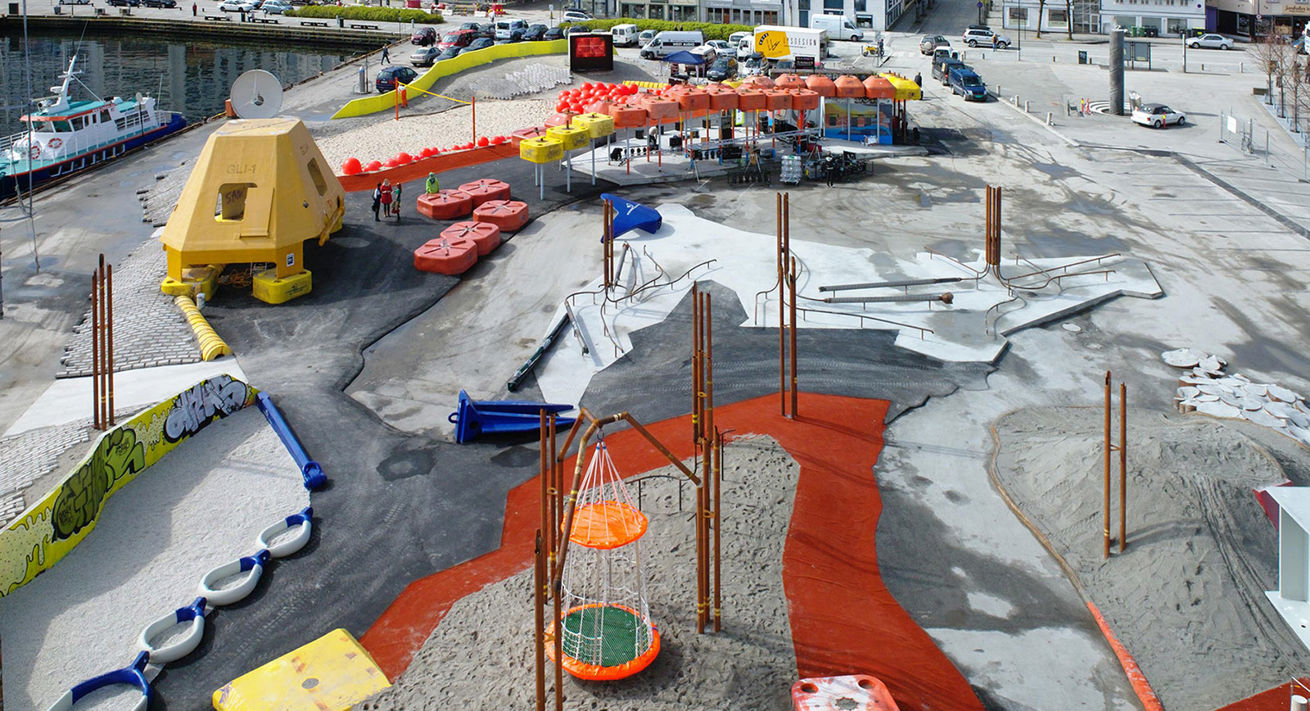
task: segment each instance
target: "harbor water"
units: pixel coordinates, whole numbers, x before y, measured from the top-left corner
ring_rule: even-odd
[[[157,97],[159,108],[180,112],[191,122],[222,112],[232,83],[244,70],[261,69],[273,72],[286,86],[331,69],[347,59],[350,51],[311,47],[297,48],[279,39],[275,48],[253,43],[196,41],[132,36],[89,35],[81,37],[44,33],[30,33],[30,92],[21,33],[7,32],[0,36],[0,136],[24,130],[19,118],[30,109],[30,99],[49,96],[73,54],[77,53],[80,84],[70,92],[73,99],[132,97],[136,92]]]

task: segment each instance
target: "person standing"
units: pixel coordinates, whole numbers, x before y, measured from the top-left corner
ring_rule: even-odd
[[[438,180],[434,172],[430,172],[425,183],[425,190],[426,194],[434,194],[438,193],[440,189]]]
[[[381,206],[381,193],[382,184],[380,181],[377,185],[373,194],[372,206],[372,210],[375,217],[375,221],[380,221],[379,213]]]
[[[382,46],[381,63],[386,64],[390,64],[389,49],[388,45],[385,44]]]
[[[246,10],[244,6],[239,8],[240,23],[246,22]]]
[[[396,218],[398,223],[400,220],[400,215],[402,188],[402,184],[398,182],[394,188],[394,194],[392,204],[392,213]]]
[[[193,17],[197,17],[198,15],[198,4],[194,2],[193,3],[193,8],[192,6],[193,13]]]
[[[384,179],[380,187],[380,193],[379,198],[383,215],[390,216],[393,196],[393,189],[390,183],[389,179]]]
[[[914,79],[915,84],[922,88],[922,78],[921,73],[916,72]]]

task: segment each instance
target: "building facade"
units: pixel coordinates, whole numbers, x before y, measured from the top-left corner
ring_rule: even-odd
[[[1206,0],[1206,30],[1252,37],[1269,35],[1300,36],[1306,23],[1310,20],[1310,0]]]
[[[1110,32],[1118,26],[1129,30],[1139,26],[1149,37],[1151,33],[1163,37],[1179,37],[1193,29],[1203,30],[1206,26],[1205,0],[1102,0],[1101,9],[1102,32]]]
[[[1074,33],[1098,33],[1102,31],[1102,18],[1105,12],[1103,8],[1106,3],[1114,0],[1103,0],[1099,3],[1095,0],[1049,0],[1043,3],[1038,0],[992,0],[1000,4],[1002,27],[1013,35],[1036,33],[1039,27],[1041,32],[1067,33],[1071,28]]]
[[[810,15],[823,14],[842,15],[853,20],[857,27],[866,28],[880,32],[890,28],[907,13],[917,13],[919,0],[788,0],[787,16],[795,20],[785,23],[808,28]]]
[[[705,21],[749,25],[773,25],[784,24],[782,16],[785,9],[781,0],[703,0],[705,11]]]

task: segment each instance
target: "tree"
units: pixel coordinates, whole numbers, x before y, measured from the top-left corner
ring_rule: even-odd
[[[1046,0],[1039,0],[1039,5],[1037,23],[1035,36],[1037,39],[1041,39],[1041,31],[1042,21],[1044,14],[1044,7]]]
[[[1066,0],[1066,24],[1068,39],[1072,41],[1073,39],[1073,0]]]
[[[1272,104],[1276,78],[1281,88],[1283,84],[1283,79],[1294,62],[1294,54],[1290,46],[1280,42],[1274,36],[1266,35],[1261,41],[1253,44],[1248,51],[1252,54],[1257,64],[1266,74],[1267,83],[1266,104]]]

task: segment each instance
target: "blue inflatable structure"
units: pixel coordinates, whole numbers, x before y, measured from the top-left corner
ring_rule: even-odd
[[[528,432],[537,430],[540,425],[540,411],[544,410],[551,413],[557,413],[574,409],[572,405],[524,401],[474,401],[461,389],[457,411],[449,416],[449,421],[456,425],[456,442],[462,444],[471,441],[481,434],[493,434],[511,432]],[[558,427],[571,426],[576,418],[566,417],[556,419]]]
[[[602,200],[611,200],[615,213],[613,224],[612,237],[616,238],[634,229],[639,229],[649,234],[654,234],[662,226],[662,217],[657,210],[631,201],[612,194],[602,193]]]

